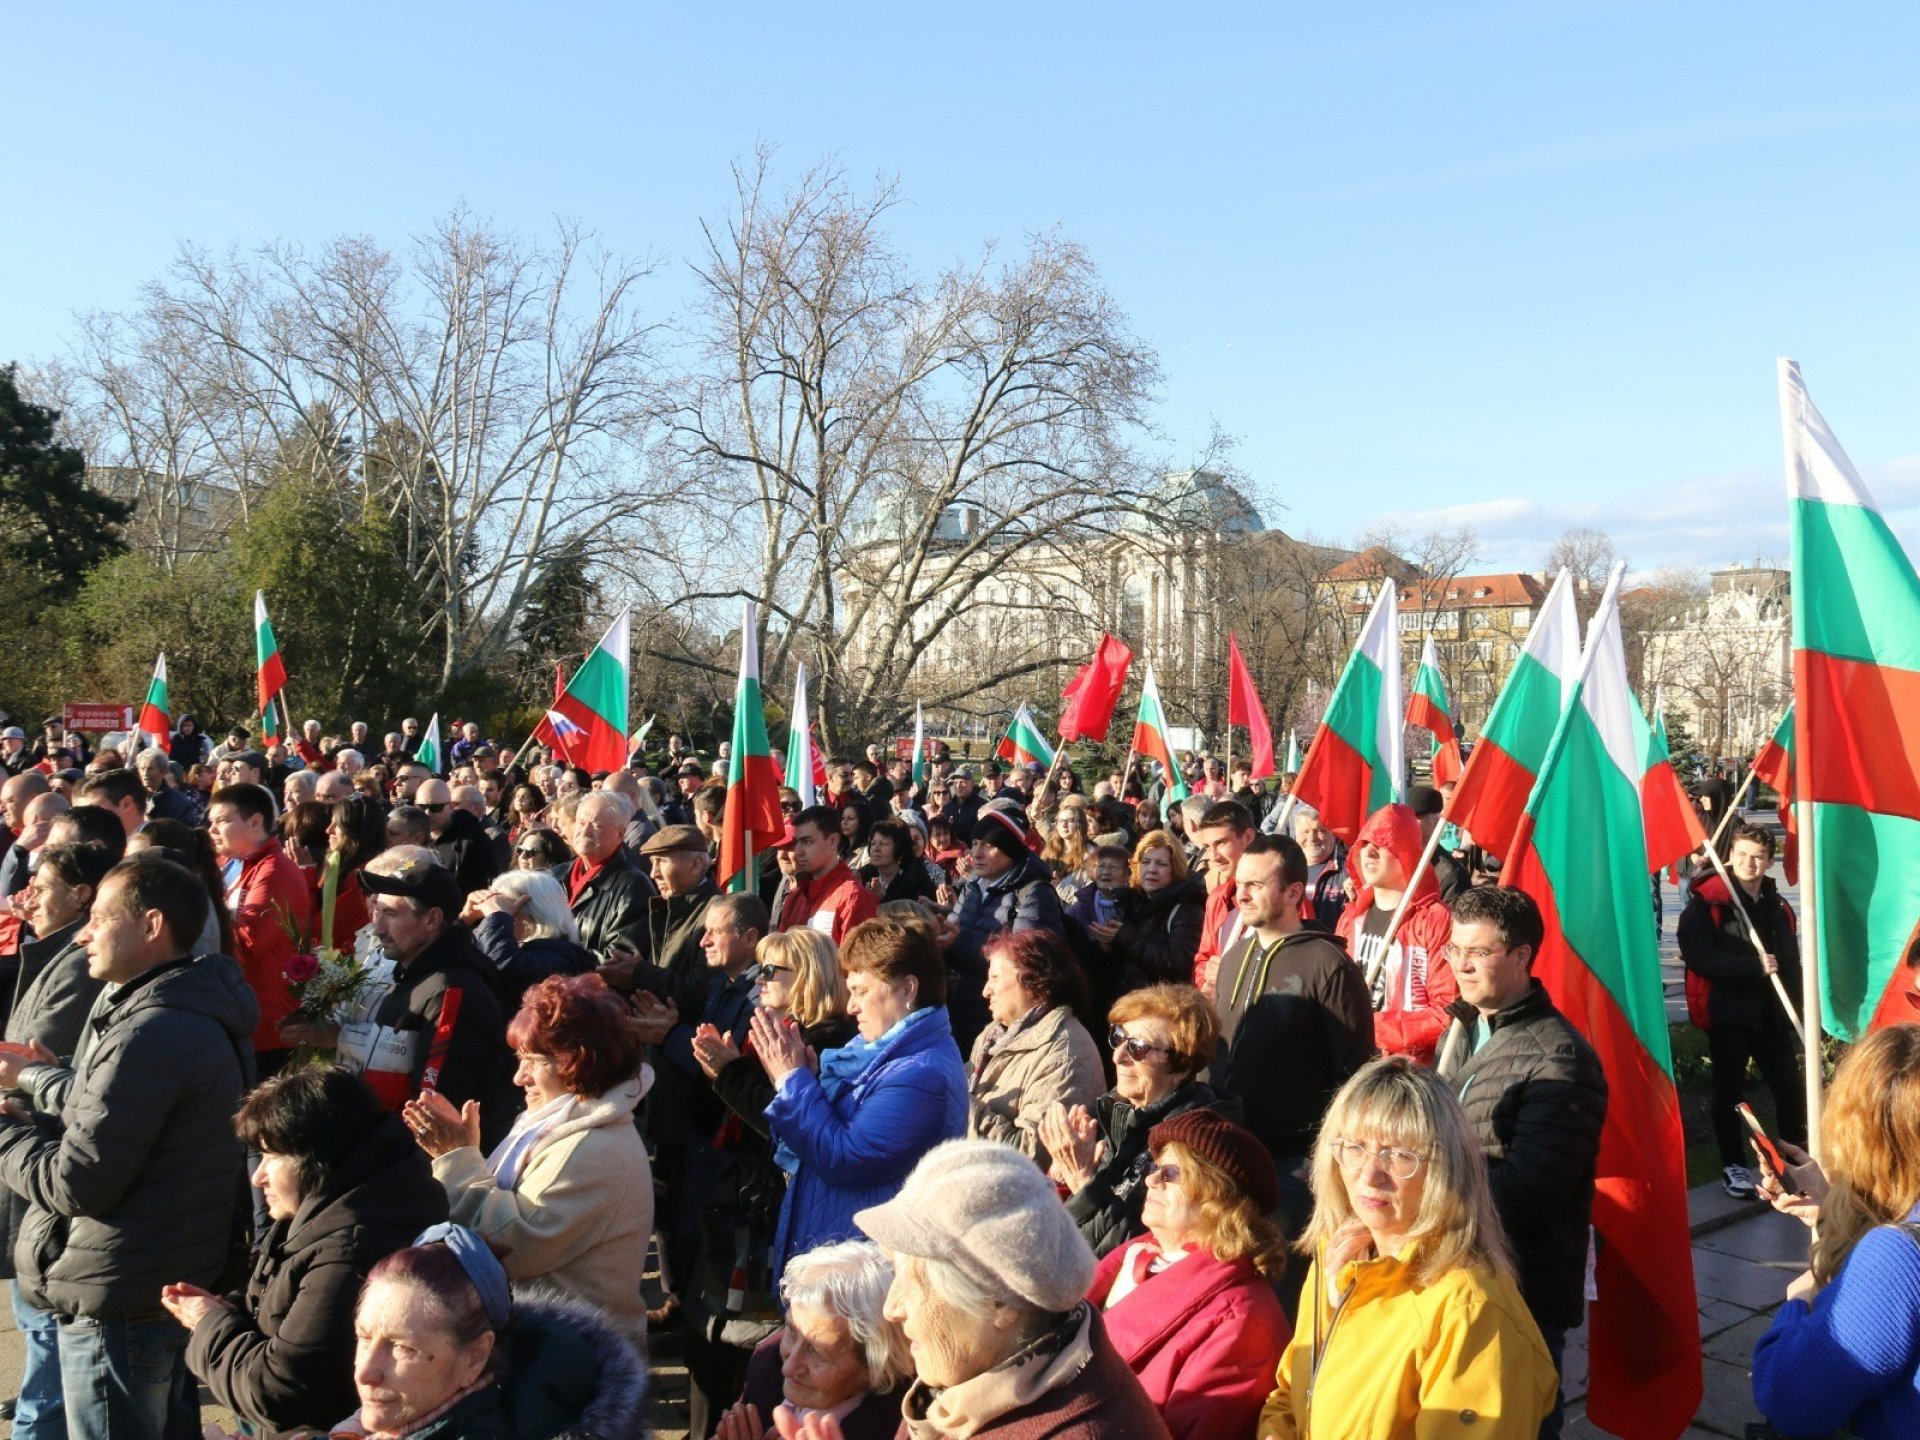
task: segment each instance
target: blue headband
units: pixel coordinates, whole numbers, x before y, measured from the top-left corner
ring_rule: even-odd
[[[444,1244],[453,1255],[480,1296],[489,1321],[495,1330],[503,1329],[510,1319],[511,1293],[507,1275],[499,1260],[485,1242],[466,1226],[450,1223],[440,1223],[429,1228],[416,1237],[413,1243],[415,1247],[436,1243]]]

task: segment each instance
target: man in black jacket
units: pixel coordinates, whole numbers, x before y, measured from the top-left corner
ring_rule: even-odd
[[[219,1285],[244,1202],[242,1151],[230,1118],[252,1077],[251,1035],[259,1012],[254,996],[233,962],[221,956],[190,958],[210,902],[198,878],[168,860],[141,859],[120,863],[102,882],[84,933],[93,973],[112,988],[88,1020],[85,1055],[78,1060],[56,1130],[8,1117],[0,1120],[0,1180],[31,1205],[15,1251],[21,1292],[31,1304],[57,1314],[66,1433],[75,1440],[160,1440],[198,1427],[196,1397],[185,1367],[186,1330],[158,1311],[159,1293],[168,1284]]]
[[[1521,1290],[1558,1369],[1563,1361],[1565,1335],[1584,1319],[1586,1261],[1600,1137],[1607,1106],[1607,1084],[1596,1052],[1555,1007],[1530,969],[1545,932],[1540,911],[1530,896],[1513,888],[1476,887],[1466,890],[1454,904],[1448,958],[1461,991],[1439,1054],[1439,1073],[1455,1090],[1486,1153],[1493,1199],[1514,1250]],[[1550,1440],[1560,1434],[1561,1409],[1559,1400],[1539,1433]]]
[[[1299,844],[1283,836],[1255,835],[1234,864],[1240,930],[1219,963],[1216,993],[1221,1020],[1221,1047],[1208,1077],[1214,1090],[1240,1106],[1243,1122],[1272,1154],[1281,1185],[1281,1216],[1289,1238],[1300,1236],[1313,1209],[1307,1174],[1319,1121],[1337,1090],[1374,1053],[1373,1010],[1361,972],[1332,934],[1300,918],[1308,865]],[[1291,1318],[1306,1268],[1307,1256],[1291,1258],[1278,1289]]]
[[[1747,1132],[1736,1108],[1743,1098],[1749,1061],[1755,1061],[1774,1101],[1776,1134],[1794,1145],[1805,1146],[1807,1122],[1797,1023],[1772,989],[1776,975],[1791,1002],[1797,1000],[1801,987],[1800,957],[1793,913],[1767,873],[1774,857],[1774,835],[1764,828],[1737,823],[1723,840],[1736,892],[1711,871],[1697,880],[1678,922],[1678,943],[1691,987],[1705,982],[1708,1051],[1712,1072],[1711,1115],[1724,1169],[1726,1191],[1736,1198],[1753,1198],[1755,1178],[1748,1166]]]
[[[428,815],[432,838],[427,842],[435,851],[441,864],[453,875],[463,895],[488,888],[501,868],[495,847],[478,818],[457,806],[448,782],[433,777],[420,784],[413,802]]]
[[[648,900],[656,893],[652,882],[638,869],[623,845],[632,810],[623,796],[597,790],[582,797],[577,807],[571,839],[577,855],[574,861],[555,867],[551,873],[566,888],[582,941],[603,965],[622,958],[613,952],[637,950],[645,943]]]

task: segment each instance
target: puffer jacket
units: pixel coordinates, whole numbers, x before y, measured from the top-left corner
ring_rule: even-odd
[[[945,952],[948,969],[948,1005],[956,1042],[968,1051],[989,1020],[983,993],[987,970],[985,946],[1000,931],[1047,930],[1064,935],[1065,927],[1061,904],[1048,867],[1037,855],[1030,854],[996,880],[974,879],[963,888],[951,918],[957,933]]]
[[[1447,1008],[1458,995],[1458,987],[1444,953],[1451,934],[1451,914],[1441,899],[1437,880],[1430,868],[1416,889],[1391,950],[1378,965],[1372,987],[1376,1042],[1383,1054],[1404,1055],[1432,1065],[1439,1040],[1448,1022]],[[1375,905],[1373,891],[1360,877],[1360,850],[1368,841],[1389,850],[1411,877],[1424,845],[1417,819],[1406,805],[1384,805],[1367,820],[1349,854],[1349,870],[1359,893],[1341,914],[1336,933],[1365,972],[1370,960],[1365,924]]]
[[[1137,1108],[1110,1090],[1090,1108],[1109,1150],[1090,1182],[1066,1200],[1066,1208],[1097,1257],[1104,1256],[1140,1231],[1145,1194],[1144,1176],[1152,1163],[1147,1141],[1151,1128],[1165,1120],[1192,1109],[1222,1110],[1220,1098],[1205,1084],[1191,1079],[1152,1105]]]
[[[503,910],[483,917],[473,932],[474,945],[488,964],[483,972],[491,983],[502,1012],[509,1022],[518,1013],[524,993],[533,985],[553,975],[580,975],[596,969],[593,954],[575,941],[556,935],[520,941],[514,934],[514,917]]]
[[[505,1249],[508,1274],[518,1283],[538,1280],[594,1304],[614,1327],[636,1344],[645,1343],[645,1306],[637,1281],[644,1269],[653,1217],[653,1184],[647,1154],[633,1117],[652,1079],[652,1069],[643,1065],[641,1072],[597,1097],[575,1096],[535,1143],[511,1189],[500,1186],[480,1149],[464,1145],[433,1160],[433,1174],[446,1189],[451,1218]]]
[[[1542,1327],[1577,1328],[1584,1316],[1586,1260],[1600,1136],[1608,1104],[1607,1081],[1595,1050],[1556,1009],[1537,979],[1524,997],[1490,1018],[1487,1042],[1469,1054],[1478,1012],[1464,1000],[1454,1002],[1454,1024],[1442,1047],[1440,1073],[1457,1094],[1486,1155],[1493,1197],[1516,1256],[1522,1293]]]
[[[969,1138],[994,1139],[1013,1146],[1045,1168],[1051,1160],[1039,1137],[1039,1122],[1054,1104],[1092,1106],[1106,1085],[1099,1048],[1068,1006],[1058,1005],[1003,1036],[1002,1026],[990,1025],[975,1041],[969,1061]]]
[[[225,956],[211,955],[160,966],[120,988],[89,1020],[92,1033],[62,1109],[60,1137],[11,1120],[0,1131],[0,1180],[31,1203],[14,1255],[22,1289],[35,1307],[97,1318],[156,1314],[161,1287],[175,1281],[211,1286],[219,1282],[244,1196],[242,1148],[230,1119],[254,1072],[249,1038],[258,1020],[258,1004],[236,964]]]
[[[279,1437],[305,1427],[321,1428],[356,1405],[353,1377],[355,1303],[368,1269],[385,1256],[409,1245],[421,1231],[448,1218],[447,1202],[426,1157],[396,1116],[387,1115],[320,1190],[303,1198],[293,1218],[274,1222],[257,1246],[255,1264],[246,1286],[194,1327],[187,1349],[188,1366],[219,1403],[231,1409],[258,1432]]]
[[[1111,1341],[1164,1419],[1174,1440],[1210,1440],[1216,1436],[1250,1436],[1291,1333],[1275,1289],[1250,1260],[1222,1261],[1201,1247],[1166,1268],[1146,1276],[1109,1308],[1106,1300],[1132,1248],[1124,1247],[1104,1257],[1087,1298],[1101,1310]],[[1159,1249],[1149,1239],[1143,1243],[1156,1255]]]
[[[857,1234],[854,1211],[892,1199],[921,1157],[936,1144],[965,1135],[968,1109],[966,1071],[944,1010],[933,1006],[897,1035],[887,1049],[830,1099],[812,1069],[803,1069],[788,1075],[765,1110],[770,1132],[799,1158],[780,1215],[774,1253],[776,1274],[790,1255]]]
[[[1255,1433],[1264,1440],[1418,1440],[1429,1435],[1472,1435],[1477,1440],[1533,1440],[1555,1401],[1559,1377],[1537,1326],[1512,1281],[1479,1267],[1462,1267],[1422,1285],[1407,1258],[1368,1258],[1342,1268],[1347,1294],[1337,1313],[1330,1312],[1319,1258],[1315,1257],[1301,1290],[1303,1314],[1284,1355]]]
[[[502,869],[494,842],[482,821],[470,812],[456,808],[448,812],[446,827],[431,845],[441,865],[453,875],[463,895],[487,888]]]
[[[1155,892],[1133,891],[1129,894],[1124,920],[1112,943],[1114,997],[1158,983],[1190,984],[1195,957],[1201,943],[1208,896],[1204,882],[1195,874]]]

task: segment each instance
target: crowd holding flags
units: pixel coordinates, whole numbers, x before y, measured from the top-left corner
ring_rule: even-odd
[[[1316,810],[1329,831],[1351,845],[1369,816],[1386,804],[1403,799],[1405,786],[1402,671],[1395,582],[1389,577],[1381,580],[1381,589],[1333,693],[1289,797]]]

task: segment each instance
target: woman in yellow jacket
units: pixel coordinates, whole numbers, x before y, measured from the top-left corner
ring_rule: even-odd
[[[1260,1440],[1534,1440],[1556,1399],[1557,1371],[1515,1284],[1512,1259],[1489,1191],[1484,1159],[1455,1097],[1431,1069],[1398,1056],[1364,1066],[1338,1093],[1323,1122],[1312,1165],[1315,1214],[1301,1245],[1316,1257],[1303,1287],[1301,1315],[1260,1420]]]

